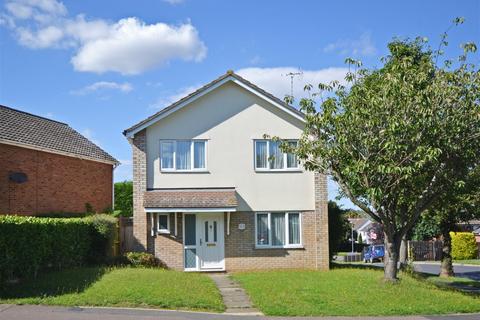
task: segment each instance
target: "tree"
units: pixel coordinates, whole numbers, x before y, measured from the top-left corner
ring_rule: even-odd
[[[438,218],[432,210],[428,210],[422,214],[412,231],[412,239],[418,241],[425,241],[430,240],[441,235],[441,231],[439,227],[440,223],[437,218]]]
[[[343,86],[337,81],[318,85],[320,92],[312,92],[313,86],[305,86],[312,96],[300,100],[300,107],[305,112],[306,126],[298,146],[293,150],[308,170],[318,171],[332,176],[347,197],[377,222],[383,224],[386,250],[384,277],[385,281],[396,281],[400,242],[403,236],[413,227],[421,213],[430,207],[436,198],[447,192],[450,185],[465,178],[465,169],[480,156],[480,73],[477,67],[467,62],[467,53],[475,51],[475,44],[466,44],[458,65],[447,60],[441,67],[435,63],[442,51],[431,52],[425,39],[395,40],[388,44],[390,55],[382,59],[383,67],[377,70],[361,69],[361,64],[351,59],[346,59],[351,67],[360,68],[349,72],[346,77],[349,86]],[[315,104],[317,95],[323,98],[318,111]]]
[[[348,220],[345,215],[346,210],[342,209],[337,203],[333,201],[329,201],[328,204],[329,236],[329,248],[330,260],[339,250],[341,243],[346,242],[346,235],[349,229],[349,224]]]
[[[437,199],[432,208],[433,214],[432,220],[436,222],[441,234],[443,242],[441,268],[440,276],[445,277],[453,276],[452,251],[452,244],[451,231],[455,231],[457,223],[464,222],[480,217],[480,164],[475,167],[470,169],[465,181],[452,185],[451,189],[447,194],[442,197]]]
[[[119,210],[121,216],[133,216],[133,181],[125,181],[123,182],[118,182],[114,184],[114,196],[115,200],[114,201],[115,211]]]

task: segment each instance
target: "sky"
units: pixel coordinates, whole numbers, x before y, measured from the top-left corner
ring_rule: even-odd
[[[188,0],[121,0],[109,1],[4,0],[0,6],[0,104],[8,106],[67,123],[122,162],[115,172],[116,182],[132,178],[131,149],[122,131],[229,70],[233,70],[259,86],[281,98],[291,92],[289,72],[302,72],[294,80],[293,92],[297,100],[304,95],[304,85],[343,79],[346,69],[344,62],[347,57],[358,59],[369,68],[381,67],[380,57],[387,55],[387,44],[395,37],[427,37],[434,48],[438,46],[440,35],[448,28],[455,17],[464,17],[466,23],[450,31],[446,56],[455,57],[461,53],[460,44],[471,40],[480,45],[480,0],[437,1],[356,1],[244,0],[240,1]],[[329,198],[334,199],[338,194],[336,184],[329,181]],[[340,199],[343,207],[354,207],[348,199]]]

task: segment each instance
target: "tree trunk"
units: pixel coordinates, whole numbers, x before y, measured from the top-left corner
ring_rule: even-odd
[[[443,240],[442,255],[441,266],[440,277],[449,277],[454,276],[454,275],[451,252],[452,247],[451,244],[451,238],[449,228],[442,228],[442,236]]]
[[[401,241],[400,248],[400,254],[399,258],[400,264],[400,268],[403,268],[407,266],[408,252],[408,248],[406,236],[404,236]]]
[[[389,282],[397,282],[398,280],[397,274],[398,270],[399,252],[400,247],[399,242],[401,242],[395,238],[398,238],[392,235],[387,235],[385,232],[385,248],[384,271],[384,281]]]

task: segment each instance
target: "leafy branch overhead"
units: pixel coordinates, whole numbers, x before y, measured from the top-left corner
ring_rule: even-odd
[[[383,67],[373,70],[362,67],[361,63],[352,59],[347,59],[350,69],[346,76],[347,86],[335,81],[317,86],[319,91],[300,101],[300,107],[305,112],[306,126],[299,144],[295,151],[306,169],[331,175],[339,184],[344,194],[374,220],[384,224],[388,255],[394,259],[398,259],[399,244],[401,239],[413,226],[422,212],[429,208],[436,199],[448,193],[452,186],[462,183],[471,167],[476,166],[480,158],[480,74],[478,66],[468,62],[468,56],[476,51],[476,46],[471,43],[463,44],[463,52],[456,62],[447,59],[440,67],[436,62],[442,54],[441,48],[448,45],[444,34],[439,50],[433,51],[428,45],[428,39],[401,40],[396,39],[388,44],[390,54],[382,59]],[[392,262],[389,278],[397,278]],[[464,19],[458,18],[453,24],[461,24]],[[316,100],[319,95],[322,99],[318,106]],[[306,90],[313,91],[313,86],[307,86]]]

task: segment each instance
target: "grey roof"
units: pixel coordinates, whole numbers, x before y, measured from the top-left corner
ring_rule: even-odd
[[[92,142],[64,123],[42,117],[25,112],[0,105],[0,142],[11,143],[17,143],[21,145],[27,145],[48,151],[64,153],[68,154],[72,156],[116,164],[120,162]]]
[[[371,222],[371,220],[366,218],[350,218],[348,219],[351,224],[353,224],[353,229],[358,231],[362,229],[368,222]]]
[[[168,106],[158,112],[127,129],[123,131],[123,134],[126,135],[130,132],[138,128],[153,119],[164,113],[169,111],[182,103],[199,94],[223,80],[228,77],[232,77],[246,85],[265,96],[302,117],[305,117],[305,114],[277,97],[259,87],[242,77],[230,70],[221,76],[188,95]]]
[[[194,188],[174,189],[160,189],[144,192],[144,207],[149,208],[234,208],[238,205],[235,188]]]

